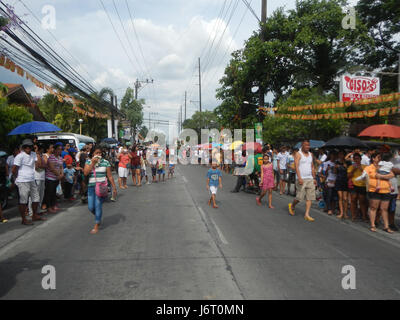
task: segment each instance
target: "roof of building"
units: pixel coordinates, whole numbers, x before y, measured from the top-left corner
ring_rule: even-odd
[[[28,108],[29,111],[33,114],[34,120],[39,121],[47,121],[43,114],[27,92],[22,84],[17,84],[3,83],[8,89],[8,93],[5,95],[10,103],[14,103],[18,105],[22,105]]]

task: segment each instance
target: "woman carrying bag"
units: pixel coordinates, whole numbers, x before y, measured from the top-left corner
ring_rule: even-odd
[[[113,191],[113,198],[116,198],[117,194],[116,186],[112,175],[110,163],[102,157],[102,149],[99,147],[95,147],[92,152],[93,152],[89,160],[87,160],[84,170],[85,176],[89,176],[88,193],[88,208],[95,216],[95,225],[90,233],[94,234],[98,233],[99,228],[102,218],[102,206],[104,201],[108,195],[108,186],[107,177],[111,184]]]

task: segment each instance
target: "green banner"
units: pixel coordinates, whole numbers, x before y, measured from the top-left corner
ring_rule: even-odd
[[[262,123],[255,123],[255,136],[256,142],[262,143],[262,132],[263,128]]]

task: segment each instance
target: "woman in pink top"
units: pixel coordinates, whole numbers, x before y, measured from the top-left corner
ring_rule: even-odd
[[[263,160],[263,164],[261,167],[261,180],[260,187],[262,187],[262,192],[260,196],[256,198],[257,204],[261,206],[261,200],[266,194],[268,191],[268,196],[269,208],[274,209],[272,205],[272,190],[274,189],[275,185],[275,180],[273,166],[268,155],[264,155]]]

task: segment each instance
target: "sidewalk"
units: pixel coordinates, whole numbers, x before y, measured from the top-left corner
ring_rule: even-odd
[[[27,233],[32,231],[38,226],[39,226],[47,221],[40,221],[34,222],[34,225],[30,226],[26,226],[21,224],[21,216],[19,212],[16,199],[12,199],[10,203],[8,209],[3,211],[3,216],[10,221],[6,223],[0,223],[0,249],[6,246],[19,238]],[[65,214],[68,209],[78,206],[87,206],[87,204],[82,204],[79,198],[73,202],[66,200],[62,199],[58,202],[61,210],[56,214],[50,214],[46,215],[47,220],[50,220],[59,215]]]

